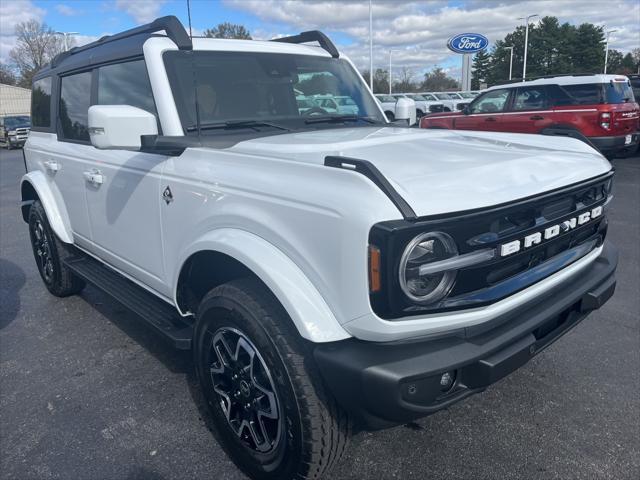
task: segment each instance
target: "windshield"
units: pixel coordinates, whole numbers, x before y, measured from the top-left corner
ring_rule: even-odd
[[[16,116],[12,117],[4,117],[4,123],[7,128],[27,127],[30,126],[30,118],[27,116]]]
[[[169,51],[164,54],[165,63],[183,127],[189,133],[197,132],[198,118],[201,127],[208,125],[234,124],[234,128],[277,130],[292,130],[342,127],[342,123],[334,121],[340,116],[349,116],[349,127],[371,125],[371,120],[382,123],[386,122],[375,102],[367,92],[359,75],[347,62],[341,59],[315,56],[249,52],[197,51]],[[337,111],[335,97],[343,97],[340,101],[351,105],[349,112]],[[201,134],[224,134],[228,130],[217,129],[206,130],[202,128]],[[322,123],[321,117],[326,117],[328,122]],[[369,120],[360,122],[360,118]],[[196,96],[198,107],[196,111]]]
[[[395,103],[397,99],[391,96],[386,96],[378,95],[377,97],[379,101],[387,103]]]
[[[449,94],[443,93],[436,93],[435,95],[438,99],[443,100],[447,100],[452,98]]]
[[[473,94],[469,92],[463,92],[459,94],[462,98],[467,99],[471,99],[475,98],[476,95]]]
[[[414,100],[419,101],[424,101],[426,100],[425,97],[424,97],[420,95],[409,95],[408,97]]]

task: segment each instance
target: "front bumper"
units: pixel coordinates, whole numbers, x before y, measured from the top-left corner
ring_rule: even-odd
[[[547,294],[487,323],[467,328],[453,335],[411,342],[374,343],[351,339],[333,343],[315,345],[314,355],[326,383],[342,407],[366,428],[378,429],[408,422],[435,412],[484,389],[517,369],[576,325],[592,311],[601,307],[613,294],[615,287],[615,271],[617,264],[617,250],[607,241],[601,254],[577,276]],[[446,371],[455,377],[455,383],[449,390],[443,391],[439,381]]]
[[[606,153],[612,153],[636,147],[640,142],[640,132],[636,132],[624,135],[601,137],[589,137],[588,139],[597,147],[599,151]],[[628,135],[631,135],[631,143],[625,143]]]

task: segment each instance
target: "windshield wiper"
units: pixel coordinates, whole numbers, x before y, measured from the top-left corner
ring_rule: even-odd
[[[377,120],[373,118],[364,116],[352,115],[335,115],[316,117],[311,117],[305,120],[305,124],[326,123],[337,123],[351,121],[357,122],[358,121],[363,121],[370,124],[375,124],[382,123]]]
[[[282,125],[264,121],[252,120],[230,120],[230,121],[210,123],[204,123],[199,126],[200,130],[225,129],[249,128],[264,127],[272,127],[281,130],[290,131],[291,129]],[[198,125],[192,125],[186,128],[187,132],[198,131]]]

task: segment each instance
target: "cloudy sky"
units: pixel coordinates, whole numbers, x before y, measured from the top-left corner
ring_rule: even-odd
[[[460,58],[446,49],[446,40],[454,34],[465,32],[484,33],[492,43],[514,29],[520,21],[516,19],[528,14],[551,15],[573,24],[589,22],[617,30],[611,37],[611,47],[625,52],[640,46],[640,0],[531,0],[527,1],[471,0],[425,0],[417,1],[389,0],[373,0],[374,28],[374,68],[386,67],[391,49],[394,66],[407,65],[418,74],[439,64],[456,76],[459,71]],[[251,32],[254,38],[267,39],[311,29],[322,29],[360,68],[368,67],[368,36],[369,0],[191,0],[194,34],[224,21],[244,24]],[[106,34],[118,32],[163,15],[175,15],[187,25],[186,0],[0,0],[0,58],[5,62],[15,40],[13,29],[16,23],[33,18],[45,22],[55,30],[79,32],[78,43],[84,43]]]

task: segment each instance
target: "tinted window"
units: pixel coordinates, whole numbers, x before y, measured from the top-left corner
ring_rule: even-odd
[[[628,82],[615,81],[604,85],[605,94],[607,103],[619,103],[634,102],[634,95],[631,87]]]
[[[170,81],[183,126],[192,132],[196,123],[196,93],[201,124],[213,124],[237,120],[276,121],[301,129],[317,129],[318,123],[306,123],[309,114],[322,115],[321,111],[311,109],[310,114],[299,111],[295,96],[347,96],[353,99],[360,115],[384,121],[375,103],[363,86],[361,78],[345,60],[326,57],[268,53],[197,51],[191,52],[171,51],[164,54]],[[228,130],[211,128],[203,131],[207,134],[223,134]]]
[[[16,128],[29,127],[30,125],[30,121],[29,117],[25,116],[14,116],[10,117],[4,117],[4,124],[7,129],[12,129]]]
[[[140,108],[156,115],[156,110],[146,66],[143,60],[111,65],[98,68],[98,92],[97,103],[101,105],[128,105]]]
[[[31,111],[32,123],[34,127],[43,127],[48,128],[51,124],[51,77],[47,77],[42,79],[35,81],[33,85],[31,103]]]
[[[509,95],[509,89],[501,89],[499,90],[493,90],[484,94],[472,103],[470,107],[471,113],[490,113],[499,112],[503,110],[507,99]]]
[[[544,86],[534,87],[518,88],[515,97],[512,108],[514,111],[537,110],[546,108],[548,105],[546,90]]]
[[[575,85],[563,85],[558,87],[558,90],[555,96],[555,104],[559,106],[574,105],[590,105],[603,103],[604,100],[602,84],[579,84]]]
[[[59,114],[62,133],[63,138],[72,140],[89,141],[88,124],[88,110],[90,106],[91,76],[90,72],[77,74],[61,78],[61,87],[60,110]]]

